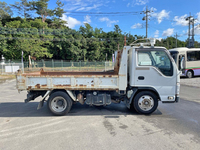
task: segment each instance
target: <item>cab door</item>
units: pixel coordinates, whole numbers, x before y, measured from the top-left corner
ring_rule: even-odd
[[[177,70],[176,65],[174,61],[169,55],[164,48],[151,48],[153,49],[145,48],[141,49],[136,49],[136,63],[134,77],[135,82],[134,82],[136,87],[145,88],[152,88],[157,91],[160,96],[162,102],[163,101],[175,101],[176,86]],[[173,99],[169,99],[169,97],[173,97]]]

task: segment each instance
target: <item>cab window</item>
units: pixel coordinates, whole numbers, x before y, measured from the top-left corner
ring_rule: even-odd
[[[172,64],[170,59],[165,51],[161,51],[157,50],[153,51],[145,51],[141,50],[143,51],[138,51],[138,66],[153,66],[157,68],[163,75],[168,76],[172,76],[173,74],[173,69]]]

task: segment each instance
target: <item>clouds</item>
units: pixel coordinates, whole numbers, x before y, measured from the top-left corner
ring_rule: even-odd
[[[107,17],[103,17],[99,19],[99,21],[104,22],[106,22],[107,26],[107,27],[111,27],[113,23],[114,24],[119,22],[119,20],[111,20]]]
[[[154,34],[154,37],[157,38],[159,37],[159,30],[156,30]]]
[[[87,24],[91,23],[91,16],[87,15],[84,17],[84,22],[82,23],[89,23]]]
[[[99,4],[95,5],[97,4],[92,5],[94,6],[85,7],[81,7],[76,10],[77,11],[89,11],[93,9],[97,9],[99,7],[103,5]]]
[[[163,31],[162,37],[163,36],[171,36],[174,32],[174,28],[168,28],[167,30]]]
[[[152,14],[153,17],[156,17],[159,24],[163,21],[164,18],[168,18],[167,19],[169,18],[169,14],[170,12],[165,11],[167,10],[162,10],[162,11],[158,13],[154,12]]]
[[[67,21],[66,27],[67,25],[69,28],[73,28],[77,25],[81,25],[81,22],[76,19],[71,17],[64,14],[63,13],[62,20]]]
[[[186,21],[187,15],[186,13],[185,15],[178,17],[179,16],[175,16],[173,20],[175,23],[172,24],[174,25],[179,25],[184,26],[188,26],[188,21]]]
[[[159,37],[159,30],[156,30],[154,33],[154,38],[157,40],[161,41],[163,39]]]
[[[132,29],[142,28],[143,26],[143,25],[139,23],[135,23],[137,24],[131,26]]]
[[[194,31],[195,35],[200,35],[200,25],[196,25],[194,28]]]
[[[64,0],[68,3],[66,4],[64,9],[68,11],[88,11],[100,9],[98,8],[103,5],[103,3],[104,5],[103,0],[83,0],[85,1],[81,0]]]
[[[189,25],[189,21],[185,19],[189,16],[186,14],[185,15],[178,17],[180,16],[175,16],[173,20],[173,21],[176,22],[171,24],[173,25],[188,26]],[[197,20],[195,20],[195,24],[198,23],[200,23],[200,12],[199,12],[193,17]]]
[[[151,16],[156,18],[159,24],[163,21],[163,19],[167,18],[167,20],[170,16],[169,17],[170,11],[167,11],[163,9],[163,10],[159,12],[155,12],[157,11],[157,9],[152,7],[150,10],[151,12],[150,16],[151,14]]]
[[[197,15],[197,23],[200,23],[200,12],[199,12],[195,15]]]
[[[64,14],[61,19],[68,22],[66,23],[68,24],[64,24],[70,28],[73,28],[78,25],[82,25],[84,23],[91,23],[91,16],[87,15],[84,17],[84,19],[83,23],[80,21],[79,21],[75,18],[68,16]]]
[[[134,7],[136,5],[145,5],[150,1],[148,0],[132,0],[132,2],[127,3],[127,7],[132,6],[130,7]]]
[[[144,5],[148,3],[150,1],[148,0],[135,0],[135,5]]]
[[[64,13],[61,19],[68,22],[66,23],[68,24],[64,24],[70,28],[75,28],[75,26],[79,26],[85,23],[86,23],[90,24],[91,22],[91,16],[88,15],[84,16],[84,21],[82,22],[78,20],[75,18],[68,16],[65,14]]]
[[[130,5],[130,3],[128,3],[127,6],[128,8]]]

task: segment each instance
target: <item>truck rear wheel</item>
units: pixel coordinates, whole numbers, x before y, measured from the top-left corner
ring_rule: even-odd
[[[70,97],[67,94],[67,93],[59,91],[57,92],[55,92],[52,94],[50,96],[47,103],[48,108],[54,115],[58,115],[59,116],[67,114],[70,110],[72,105],[72,101]]]
[[[157,97],[154,93],[147,91],[143,91],[139,93],[135,96],[133,104],[133,106],[138,113],[145,114],[150,114],[152,113],[157,109],[158,105],[158,101]]]

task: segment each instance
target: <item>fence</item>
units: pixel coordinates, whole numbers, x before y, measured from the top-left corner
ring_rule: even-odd
[[[1,63],[0,66],[1,74],[15,73],[18,69],[20,69],[26,72],[39,71],[41,67],[42,68],[46,71],[104,71],[113,70],[114,68],[114,63],[109,61],[95,62],[81,62],[83,61],[75,62],[70,62],[63,60],[51,60],[49,61],[41,60],[39,61],[33,61],[30,66],[29,63],[30,62],[18,63],[11,62]]]
[[[30,66],[27,61],[26,63],[25,61],[24,66],[25,71],[29,70],[30,71],[37,70],[41,68],[45,69],[43,70],[54,71],[102,71],[113,70],[114,68],[114,63],[112,62],[107,61],[101,62],[81,62],[83,61],[75,62],[69,62],[62,60],[54,60],[48,61],[42,60],[40,61],[33,61]]]
[[[1,74],[8,74],[16,72],[18,69],[22,69],[23,71],[23,64],[21,63],[1,63],[0,66],[0,70]]]

